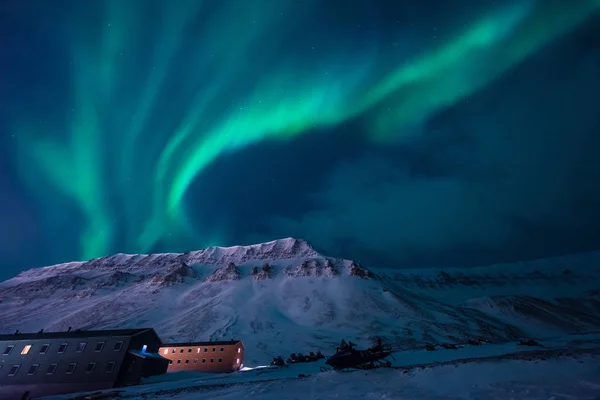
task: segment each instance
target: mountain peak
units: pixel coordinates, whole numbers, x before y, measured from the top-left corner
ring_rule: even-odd
[[[194,258],[199,257],[208,264],[225,264],[232,263],[239,264],[249,260],[304,258],[320,256],[308,242],[302,239],[288,237],[263,243],[243,246],[239,245],[238,246],[224,247],[215,246],[204,249],[194,253]]]

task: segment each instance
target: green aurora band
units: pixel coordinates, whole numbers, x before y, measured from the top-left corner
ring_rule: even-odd
[[[293,28],[285,16],[291,13],[299,20],[319,5],[317,0],[304,2],[303,11],[295,10],[295,0],[240,2],[224,2],[200,28],[192,29],[207,7],[200,1],[180,0],[177,7],[158,6],[151,34],[141,21],[138,3],[131,1],[109,0],[97,2],[104,16],[100,24],[88,26],[86,17],[72,23],[80,34],[70,42],[72,85],[64,90],[71,93],[69,124],[58,132],[44,131],[24,118],[15,121],[20,171],[35,193],[41,178],[77,204],[88,222],[79,247],[82,260],[111,253],[117,219],[125,221],[126,249],[146,253],[160,240],[175,240],[172,235],[191,235],[204,245],[219,242],[215,232],[198,232],[185,215],[185,194],[196,177],[224,152],[233,152],[264,140],[285,140],[322,128],[333,127],[349,119],[361,118],[373,142],[400,141],[419,130],[412,129],[434,113],[469,97],[548,42],[580,24],[600,6],[600,0],[565,1],[561,0],[510,2],[448,33],[443,42],[417,54],[404,54],[343,46],[306,62],[306,55],[285,50],[285,31]]]

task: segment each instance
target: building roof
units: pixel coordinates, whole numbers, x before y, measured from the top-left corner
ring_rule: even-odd
[[[150,330],[154,331],[154,328],[139,328],[137,329],[123,329],[101,330],[77,330],[58,332],[21,333],[5,335],[7,334],[0,335],[0,341],[10,341],[31,340],[54,339],[88,338],[95,337],[130,337]]]
[[[234,345],[241,342],[241,340],[231,340],[229,341],[212,341],[190,342],[166,343],[162,343],[160,347],[183,347],[204,346],[209,346],[230,345]]]

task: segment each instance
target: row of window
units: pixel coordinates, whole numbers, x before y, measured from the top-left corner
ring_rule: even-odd
[[[163,351],[164,355],[168,354],[168,348],[165,348]],[[175,348],[174,347],[171,351],[171,353],[175,354],[177,349]],[[201,348],[199,346],[197,349],[197,353],[199,353],[201,352]],[[187,352],[190,353],[192,352],[192,348],[188,348]],[[212,349],[212,352],[216,352],[216,348],[214,346]],[[208,348],[204,348],[204,353],[206,353],[208,352]],[[224,352],[224,347],[221,347],[219,351]],[[183,353],[184,353],[185,348],[184,350],[183,348],[178,352]],[[238,348],[238,353],[241,353],[241,348]]]
[[[199,363],[199,359],[194,359],[193,362],[193,364],[197,364]],[[190,362],[189,358],[183,361],[185,361],[185,364],[189,364]],[[203,364],[207,363],[207,359],[202,359],[202,364]],[[220,363],[224,362],[223,361],[222,357],[221,359],[220,357],[217,362]],[[182,362],[182,360],[177,360],[176,364],[181,364]],[[214,363],[215,359],[210,359],[210,363]],[[240,359],[238,357],[237,360],[236,360],[238,364],[240,363]],[[169,364],[173,364],[173,360],[171,360],[170,359]]]
[[[46,354],[49,350],[51,346],[50,344],[42,344],[39,350],[38,354]],[[57,353],[61,354],[66,352],[69,344],[65,342],[59,345]],[[33,344],[26,344],[23,348],[20,355],[25,355],[29,354],[32,348]],[[80,342],[75,351],[80,353],[84,351],[87,346],[87,342]],[[95,347],[94,352],[101,352],[105,346],[105,342],[98,342]],[[15,345],[9,345],[4,349],[3,355],[10,355],[15,347]],[[113,350],[116,351],[120,351],[123,347],[123,341],[119,341],[115,343]]]
[[[59,363],[53,363],[49,364],[45,372],[46,375],[54,375],[58,368]],[[73,362],[68,364],[64,374],[72,374],[76,371],[78,364],[77,362]],[[28,370],[26,374],[31,376],[36,374],[40,368],[40,364],[32,364]],[[21,367],[21,364],[14,364],[8,372],[8,376],[16,376]],[[97,363],[95,362],[88,362],[85,372],[88,373],[93,373],[96,369]],[[105,373],[113,373],[116,363],[117,362],[108,362],[104,370]],[[2,366],[0,363],[0,369]]]

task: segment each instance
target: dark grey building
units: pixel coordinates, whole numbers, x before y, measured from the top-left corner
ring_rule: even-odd
[[[152,328],[87,331],[81,330],[62,332],[18,333],[11,335],[0,335],[0,400],[22,400],[51,395],[107,389],[139,383],[141,378],[166,373],[169,361],[157,354],[162,341]]]

